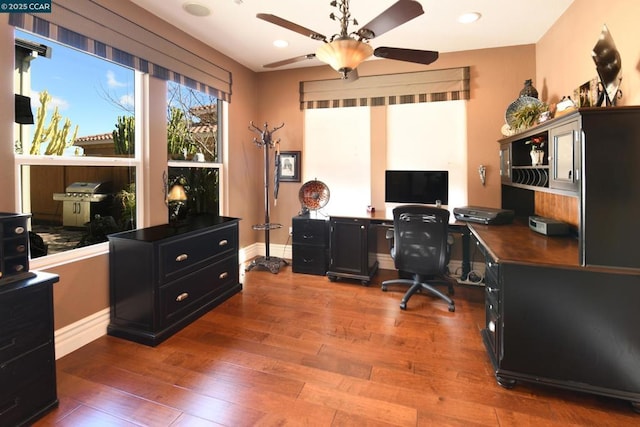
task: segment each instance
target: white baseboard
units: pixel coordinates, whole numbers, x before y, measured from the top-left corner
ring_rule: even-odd
[[[110,318],[110,309],[106,308],[65,327],[56,330],[54,334],[56,360],[87,344],[92,341],[106,334],[107,328]]]

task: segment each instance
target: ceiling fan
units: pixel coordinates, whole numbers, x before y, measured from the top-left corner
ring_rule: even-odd
[[[424,10],[419,2],[414,0],[399,0],[367,24],[356,31],[349,33],[348,28],[350,23],[357,26],[358,22],[351,15],[349,11],[349,0],[334,0],[329,4],[339,10],[339,16],[331,12],[330,19],[340,21],[340,32],[328,38],[319,33],[274,15],[261,13],[255,15],[260,19],[323,42],[316,52],[264,65],[265,68],[274,68],[310,59],[317,58],[329,65],[341,74],[343,79],[349,78],[349,74],[356,69],[358,65],[373,54],[376,57],[392,59],[428,65],[438,59],[438,52],[432,51],[387,47],[378,47],[374,49],[368,44],[370,40],[423,14]]]

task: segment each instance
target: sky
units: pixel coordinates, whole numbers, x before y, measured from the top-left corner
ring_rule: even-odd
[[[134,94],[134,78],[135,74],[133,70],[91,55],[58,44],[50,40],[40,38],[31,34],[16,30],[16,37],[34,41],[52,47],[51,58],[38,57],[31,64],[31,98],[34,117],[40,104],[39,95],[40,91],[47,90],[53,99],[48,106],[48,112],[45,124],[48,124],[55,106],[59,106],[59,111],[63,119],[70,118],[72,125],[71,133],[77,124],[79,127],[77,137],[111,133],[115,128],[118,116],[131,115],[133,110]],[[116,102],[130,109],[130,113],[115,104]]]

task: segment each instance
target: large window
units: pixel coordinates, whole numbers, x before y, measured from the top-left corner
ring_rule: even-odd
[[[19,204],[21,211],[31,213],[31,236],[32,258],[82,248],[107,241],[106,234],[136,227],[136,172],[140,165],[138,141],[135,136],[135,103],[136,71],[24,31],[16,30],[16,54],[15,93],[30,97],[34,120],[34,124],[16,124],[15,136],[16,170],[21,187]]]
[[[175,183],[185,186],[187,197],[186,207],[188,215],[220,214],[220,180],[222,169],[220,135],[220,112],[223,102],[212,96],[173,82],[168,82],[167,101],[167,152],[169,160],[168,177],[168,190]]]

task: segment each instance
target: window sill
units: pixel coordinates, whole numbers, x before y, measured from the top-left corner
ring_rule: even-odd
[[[104,242],[85,247],[71,250],[30,260],[30,270],[44,270],[72,263],[100,255],[108,254],[109,250],[109,246],[108,242]]]

